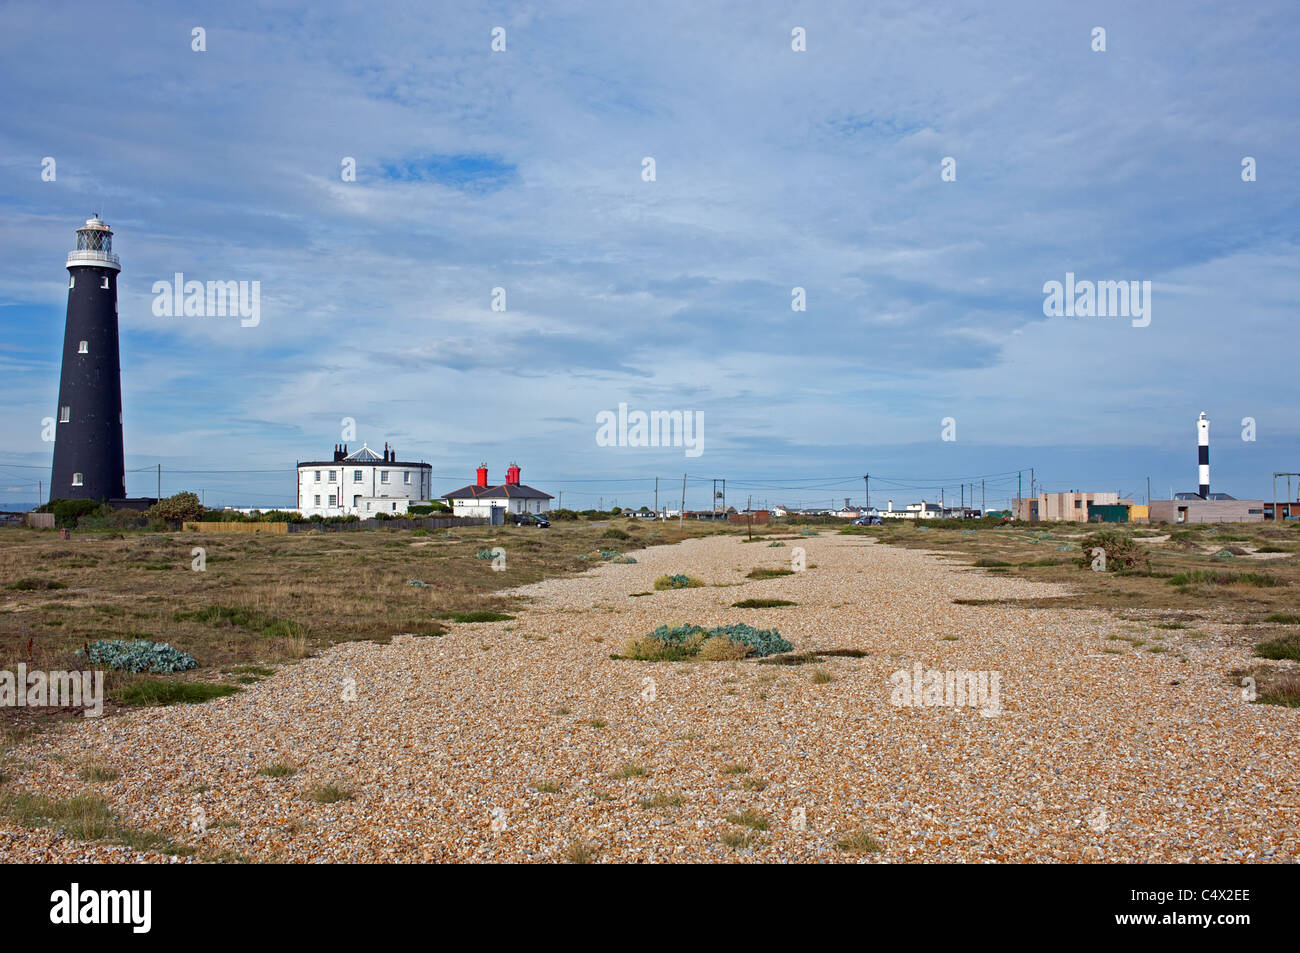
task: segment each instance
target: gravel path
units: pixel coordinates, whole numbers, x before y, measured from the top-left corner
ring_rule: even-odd
[[[958,606],[952,599],[1043,597],[1061,589],[959,568],[928,555],[850,537],[819,536],[776,547],[715,536],[637,552],[637,565],[606,565],[518,590],[534,603],[513,622],[457,626],[444,638],[400,637],[388,645],[345,644],[281,671],[239,695],[199,705],[146,710],[41,735],[9,759],[19,784],[50,796],[69,796],[86,788],[77,771],[88,760],[117,766],[121,778],[94,786],[128,825],[162,831],[210,852],[284,861],[557,861],[578,841],[599,861],[1293,861],[1300,857],[1300,773],[1295,756],[1300,711],[1248,704],[1224,672],[1251,662],[1244,650],[1215,639],[1180,644],[1182,631],[1162,632],[1172,650],[1159,656],[1107,638],[1146,631],[1100,613],[1004,605]],[[799,651],[851,649],[869,653],[798,666],[615,661],[608,656],[663,622],[777,626]],[[904,707],[891,704],[891,672],[924,669],[998,672],[1000,713],[987,717],[973,707]],[[0,857],[9,860],[164,859],[0,825]],[[807,549],[808,571],[766,581],[744,580],[754,566],[786,567],[797,546]],[[715,585],[644,595],[657,575],[680,571]],[[731,610],[731,602],[754,597],[794,599],[795,608]],[[347,786],[352,799],[318,804],[309,791],[326,782]],[[871,835],[881,850],[855,853],[840,846],[857,831]],[[276,779],[257,772],[276,760],[296,765],[296,775]],[[759,830],[726,820],[745,811]],[[207,833],[186,832],[201,810]]]

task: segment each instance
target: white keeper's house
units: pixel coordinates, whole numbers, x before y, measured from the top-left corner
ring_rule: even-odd
[[[442,495],[453,507],[453,517],[491,517],[495,508],[506,514],[541,513],[550,509],[551,495],[532,487],[521,483],[519,466],[512,462],[507,469],[505,483],[489,487],[487,464],[481,464],[477,469],[475,483]]]
[[[298,482],[298,510],[305,516],[319,515],[324,517],[356,515],[361,518],[375,517],[381,512],[389,516],[406,514],[408,504],[431,500],[432,467],[429,463],[397,460],[397,453],[386,444],[381,455],[364,444],[359,450],[349,453],[346,445],[335,445],[333,460],[300,462],[297,466]]]

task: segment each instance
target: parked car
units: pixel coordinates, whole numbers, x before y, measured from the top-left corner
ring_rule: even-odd
[[[880,516],[867,515],[854,520],[852,525],[862,526],[883,525],[883,520]]]
[[[525,513],[523,514],[513,514],[508,518],[513,524],[521,526],[535,526],[539,528],[549,528],[551,524],[549,520],[539,515]]]

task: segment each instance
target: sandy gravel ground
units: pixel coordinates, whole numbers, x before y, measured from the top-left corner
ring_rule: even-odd
[[[78,767],[90,760],[118,766],[121,778],[93,786],[129,824],[258,861],[559,861],[580,841],[598,861],[1295,861],[1300,854],[1300,711],[1248,704],[1224,672],[1250,662],[1247,648],[1217,637],[1183,644],[1181,630],[1163,632],[1172,650],[1159,656],[1107,638],[1146,630],[1099,613],[1006,606],[953,606],[951,599],[1045,596],[1056,588],[954,567],[933,556],[846,537],[820,536],[775,547],[718,536],[637,552],[638,565],[603,564],[589,573],[526,587],[534,605],[513,622],[457,626],[444,638],[398,637],[390,645],[347,644],[291,667],[235,696],[195,706],[147,710],[42,735],[10,759],[18,784],[63,797],[85,789]],[[741,663],[641,663],[608,658],[662,622],[741,622],[779,629],[799,650],[856,649],[870,654],[820,663],[833,680],[814,682],[815,665],[775,666]],[[988,718],[972,708],[891,705],[889,674],[919,663],[927,669],[999,672],[1001,713]],[[0,827],[0,857],[11,860],[166,860],[120,848],[79,845],[51,833]],[[663,573],[686,572],[715,585],[631,598]],[[750,568],[788,566],[795,545],[807,549],[808,571],[768,581],[744,581]],[[765,816],[769,827],[737,847],[735,835],[750,830],[725,819],[746,810]],[[307,795],[313,785],[333,782],[352,789],[352,799],[321,805]],[[740,611],[729,604],[750,596],[795,599],[797,607]],[[879,841],[879,853],[850,853],[837,845],[858,830]],[[276,780],[257,771],[276,760],[295,763],[298,774]],[[201,836],[187,831],[200,810],[208,828]]]

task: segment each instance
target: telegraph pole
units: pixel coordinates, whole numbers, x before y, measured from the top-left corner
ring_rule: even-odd
[[[981,479],[981,517],[987,515],[985,495],[985,483],[984,479]]]
[[[684,473],[682,487],[681,508],[679,511],[679,529],[683,527],[686,486],[687,474]]]
[[[1018,470],[1017,479],[1017,501],[1016,508],[1017,510],[1021,509],[1023,505],[1022,492],[1022,472]],[[1013,518],[1020,518],[1018,514],[1013,514]]]
[[[864,485],[866,505],[866,509],[870,511],[869,490],[869,473],[864,476]]]
[[[655,477],[655,513],[659,514],[659,478]]]
[[[158,464],[158,476],[157,480],[158,492],[158,500],[161,501],[161,466],[162,465]]]

